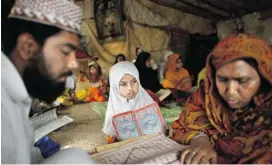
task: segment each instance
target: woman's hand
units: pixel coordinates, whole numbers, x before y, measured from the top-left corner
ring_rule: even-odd
[[[192,140],[190,144],[190,147],[182,151],[180,158],[181,164],[216,164],[217,162],[217,156],[216,152],[211,144],[211,143],[208,138],[204,137],[199,137],[197,138]]]

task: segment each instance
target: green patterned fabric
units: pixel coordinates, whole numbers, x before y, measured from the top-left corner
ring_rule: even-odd
[[[177,120],[181,112],[183,111],[184,107],[178,106],[177,107],[176,103],[172,103],[165,105],[169,108],[161,107],[160,107],[162,115],[168,125],[171,125],[173,121]],[[92,104],[92,108],[99,116],[103,127],[104,124],[104,122],[107,106],[107,102],[93,102]]]

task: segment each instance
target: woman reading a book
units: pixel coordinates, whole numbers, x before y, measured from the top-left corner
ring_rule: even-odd
[[[135,65],[139,72],[140,80],[141,84],[143,87],[143,88],[151,90],[154,93],[158,92],[160,89],[164,89],[163,88],[158,79],[158,74],[157,70],[153,70],[151,67],[151,54],[150,54],[146,52],[141,52],[138,56],[136,61],[135,64]]]
[[[103,132],[108,135],[109,135],[107,140],[109,144],[110,143],[115,142],[118,136],[118,140],[124,140],[118,133],[118,128],[114,127],[113,122],[115,116],[122,114],[129,111],[135,111],[151,104],[153,109],[160,109],[154,103],[154,101],[143,88],[140,83],[139,79],[139,75],[137,69],[132,63],[125,61],[124,62],[120,62],[114,65],[111,69],[109,74],[110,84],[110,92],[107,110],[104,125]],[[133,131],[137,134],[137,130],[133,122],[128,123],[125,121],[130,121],[129,118],[124,115],[123,126],[126,125],[125,132],[129,134],[130,132],[132,135]],[[151,120],[146,121],[146,126],[148,127],[153,124],[156,124],[152,119],[154,116],[148,116],[147,114],[143,120],[147,119]],[[160,121],[160,123],[158,124],[165,125],[164,121]],[[161,117],[160,111],[158,115],[154,117]]]
[[[162,84],[164,88],[168,88],[180,90],[185,91],[189,91],[191,88],[192,87],[191,80],[189,73],[187,70],[188,69],[183,68],[183,63],[180,55],[176,54],[175,54],[168,56],[167,70],[165,75],[165,79],[163,80]]]
[[[160,103],[160,101],[158,96],[156,93],[160,91],[164,91],[164,89],[160,83],[158,77],[158,72],[156,68],[155,71],[152,67],[151,60],[151,54],[150,54],[146,52],[141,52],[138,56],[135,63],[134,63],[139,72],[140,80],[140,82],[143,87],[154,100],[158,103]]]
[[[250,163],[259,164],[272,163],[272,151],[271,146],[272,138],[271,134],[272,128],[271,118],[272,102],[272,51],[270,46],[262,40],[255,37],[242,34],[237,34],[229,37],[219,42],[219,43],[207,58],[205,83],[201,83],[201,85],[197,92],[192,95],[180,116],[172,125],[173,131],[173,139],[178,142],[184,144],[190,144],[190,147],[181,153],[181,163],[190,163],[194,164],[201,163],[222,163],[226,164],[239,163]]]

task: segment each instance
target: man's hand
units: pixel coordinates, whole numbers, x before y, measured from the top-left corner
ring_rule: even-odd
[[[181,164],[216,164],[217,162],[217,156],[216,152],[211,144],[211,143],[208,138],[204,137],[199,137],[197,138],[192,140],[190,144],[190,147],[182,151],[180,158]]]

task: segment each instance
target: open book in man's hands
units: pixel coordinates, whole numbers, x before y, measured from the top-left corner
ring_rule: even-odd
[[[55,130],[73,121],[73,119],[67,116],[63,116],[59,117],[57,116],[56,109],[52,109],[52,110],[33,116],[30,120],[32,121],[32,126],[34,127],[35,131],[35,142],[37,141],[44,136],[45,136]]]

